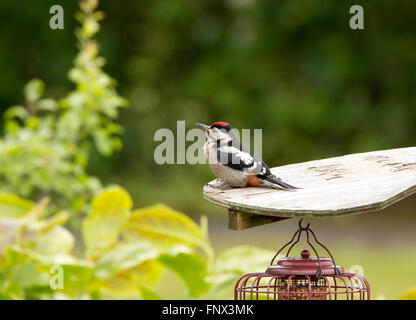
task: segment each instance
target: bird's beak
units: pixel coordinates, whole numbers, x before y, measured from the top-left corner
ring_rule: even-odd
[[[196,125],[205,131],[208,131],[209,127],[209,126],[199,123],[196,123]]]

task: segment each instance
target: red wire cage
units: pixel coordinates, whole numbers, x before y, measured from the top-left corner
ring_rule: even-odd
[[[365,300],[370,299],[370,287],[368,281],[361,275],[347,272],[340,266],[336,265],[332,255],[326,247],[318,241],[315,235],[308,225],[302,228],[301,221],[299,223],[299,228],[290,241],[279,250],[273,258],[265,273],[252,273],[246,274],[239,278],[235,286],[234,295],[234,300]],[[317,257],[311,257],[309,250],[303,250],[300,257],[288,257],[291,250],[299,241],[302,233],[306,233],[307,242]],[[310,234],[314,238],[315,242],[325,249],[331,258],[320,258],[315,248],[310,241]],[[278,260],[276,264],[273,263],[281,251],[290,245],[285,257]]]

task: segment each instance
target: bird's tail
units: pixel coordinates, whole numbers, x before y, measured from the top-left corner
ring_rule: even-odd
[[[281,179],[274,176],[272,176],[258,175],[258,179],[259,177],[265,184],[270,186],[274,188],[291,190],[296,189],[300,189],[282,181]]]

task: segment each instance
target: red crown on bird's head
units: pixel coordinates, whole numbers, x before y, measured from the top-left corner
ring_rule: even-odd
[[[212,123],[210,127],[212,128],[214,127],[222,129],[226,128],[228,128],[226,129],[231,128],[230,124],[226,122],[216,122]]]

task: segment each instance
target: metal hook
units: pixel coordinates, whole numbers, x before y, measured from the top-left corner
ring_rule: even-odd
[[[287,243],[276,253],[271,262],[270,265],[273,265],[274,261],[283,249],[290,245],[290,246],[287,252],[286,257],[288,257],[292,249],[300,240],[303,231],[306,233],[307,242],[314,252],[316,256],[318,261],[319,267],[316,274],[317,278],[320,278],[322,275],[322,271],[321,260],[316,250],[310,241],[309,236],[310,232],[316,243],[322,247],[329,255],[334,265],[334,271],[336,275],[341,274],[337,267],[334,259],[332,255],[328,249],[319,241],[314,233],[310,228],[310,223],[307,223],[306,227],[303,227],[302,224],[303,218],[301,218],[298,223],[299,229],[296,231],[291,240]]]
[[[305,230],[305,231],[309,229],[310,223],[307,223],[306,227],[302,227],[302,223],[303,219],[302,217],[299,221],[298,225],[300,230]]]

